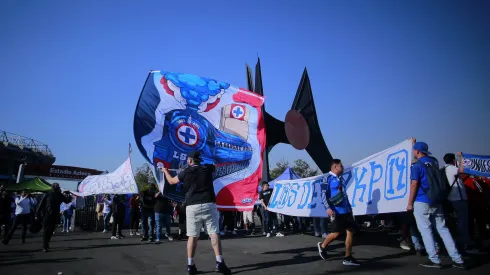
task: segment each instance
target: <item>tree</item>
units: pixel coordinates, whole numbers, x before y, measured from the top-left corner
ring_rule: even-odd
[[[302,178],[305,178],[315,176],[320,174],[319,170],[317,169],[312,169],[307,162],[301,159],[297,159],[299,160],[295,160],[294,165],[292,168],[295,173]]]
[[[272,180],[276,178],[282,174],[287,168],[289,166],[289,162],[283,159],[276,163],[276,167],[270,170],[270,175]]]
[[[149,185],[154,184],[156,185],[156,181],[154,176],[152,172],[152,168],[149,164],[145,163],[140,167],[136,170],[135,180],[139,190],[142,191],[146,190],[149,186]]]

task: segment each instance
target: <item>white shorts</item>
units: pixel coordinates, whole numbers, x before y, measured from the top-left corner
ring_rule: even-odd
[[[248,223],[254,223],[253,218],[253,212],[251,211],[246,211],[242,212],[243,214],[243,220],[245,224]]]
[[[206,203],[204,204],[199,204],[186,206],[186,215],[187,237],[200,237],[200,230],[203,225],[205,225],[207,234],[219,234],[219,216],[217,208],[215,203]]]

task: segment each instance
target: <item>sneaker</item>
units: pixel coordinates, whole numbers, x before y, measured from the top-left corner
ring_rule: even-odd
[[[140,240],[143,242],[144,241],[148,241],[148,237],[144,237]]]
[[[360,266],[360,264],[354,257],[350,256],[346,257],[345,257],[343,261],[343,265],[348,266]]]
[[[263,234],[265,237],[267,233],[265,232],[263,232]]]
[[[467,246],[464,250],[465,253],[470,254],[483,254],[485,253],[481,251],[477,248],[467,248]]]
[[[318,244],[317,245],[319,254],[322,259],[325,260],[327,259],[327,253],[326,249],[322,248],[322,242],[318,242]]]
[[[270,238],[271,234],[269,233],[267,233],[266,237],[269,238]]]
[[[234,231],[233,230],[232,235],[237,235],[237,233],[238,232]]]
[[[405,241],[403,241],[400,243],[400,247],[405,250],[411,250],[411,246]]]
[[[136,237],[137,236],[139,236],[142,235],[138,232],[135,232]]]
[[[328,234],[327,233],[323,233],[325,234],[322,234],[322,238],[325,238],[323,239],[327,238]]]
[[[102,233],[107,233],[107,230],[103,230]]]
[[[111,239],[111,240],[115,240],[120,238],[116,236],[112,236]]]
[[[320,237],[320,233],[316,232],[315,232],[314,236],[316,237]]]
[[[61,233],[65,233],[64,229],[63,231],[62,229]],[[66,233],[67,233],[67,232],[66,231]]]
[[[216,267],[215,272],[225,274],[231,274],[231,270],[227,267],[224,261],[222,262],[216,262]]]
[[[162,242],[158,239],[156,239],[155,242],[155,244],[160,244]]]
[[[283,237],[286,235],[281,234],[283,233],[278,232],[276,235],[276,237]]]
[[[189,264],[187,267],[187,274],[190,275],[196,275],[197,273],[197,269],[195,265],[190,266]]]
[[[155,240],[153,238],[149,238],[148,242],[153,243]]]
[[[44,248],[43,247],[42,252],[46,253],[49,252],[48,248]]]
[[[134,236],[134,233],[130,231],[130,236]]]
[[[452,265],[452,267],[460,269],[466,269],[466,267],[464,263],[459,263],[453,262]]]
[[[443,266],[439,263],[435,263],[429,260],[428,261],[422,264],[419,265],[425,267],[430,268],[434,268],[441,269],[442,267]]]
[[[118,237],[121,239],[125,238],[126,236],[122,234],[121,233]]]
[[[172,236],[170,235],[166,235],[166,236],[169,241],[173,241],[174,240]]]

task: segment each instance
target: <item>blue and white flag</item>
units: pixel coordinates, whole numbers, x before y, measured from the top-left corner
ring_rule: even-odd
[[[463,163],[464,173],[472,175],[486,177],[490,177],[490,156],[483,156],[479,155],[467,154],[463,153],[462,155],[463,159]]]
[[[409,196],[410,168],[412,157],[412,140],[406,140],[390,148],[355,163],[344,171],[343,177],[346,183],[346,193],[355,215],[361,215],[400,212],[406,211]],[[326,211],[321,199],[321,190],[320,185],[324,183],[327,174],[303,179],[287,180],[276,182],[268,207],[270,211],[291,216],[312,217],[327,217]]]

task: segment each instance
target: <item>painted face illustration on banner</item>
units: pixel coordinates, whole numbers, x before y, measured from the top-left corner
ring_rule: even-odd
[[[143,90],[135,115],[135,136],[140,150],[143,154],[153,165],[177,170],[186,165],[188,154],[193,151],[200,151],[203,163],[216,165],[216,171],[214,175],[215,190],[218,195],[217,199],[219,202],[219,191],[224,187],[239,181],[251,182],[256,181],[260,171],[262,163],[261,153],[265,144],[265,134],[260,107],[263,103],[263,98],[245,90],[233,87],[226,83],[189,74],[185,74],[165,72],[152,72]],[[182,200],[184,191],[179,184],[173,191],[174,186],[165,186],[165,194],[171,199]],[[248,194],[252,199],[255,194]]]

